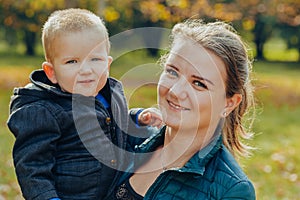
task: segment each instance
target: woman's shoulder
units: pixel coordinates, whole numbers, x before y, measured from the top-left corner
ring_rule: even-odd
[[[223,144],[216,156],[213,160],[208,167],[207,172],[210,173],[209,177],[211,177],[213,182],[219,187],[222,187],[224,190],[224,195],[227,197],[245,197],[245,199],[255,199],[255,191],[254,187],[252,183],[236,160],[226,147]]]
[[[223,145],[222,145],[215,159],[216,165],[216,173],[220,173],[228,176],[232,179],[232,178],[240,180],[245,179],[247,179],[247,177],[243,170],[237,161],[227,148]]]

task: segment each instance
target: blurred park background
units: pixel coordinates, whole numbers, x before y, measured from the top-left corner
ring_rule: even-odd
[[[254,0],[250,1],[236,0],[97,0],[0,0],[0,127],[0,200],[6,199],[11,200],[22,199],[14,172],[11,153],[14,139],[7,128],[8,106],[13,87],[24,86],[28,81],[28,76],[32,70],[40,68],[43,61],[43,55],[40,38],[42,25],[50,13],[57,9],[73,7],[87,8],[101,16],[104,20],[111,36],[133,28],[146,27],[158,27],[171,28],[174,23],[190,18],[201,18],[205,21],[223,20],[231,23],[249,45],[249,54],[253,59],[253,77],[256,89],[257,109],[257,117],[254,123],[253,131],[256,133],[251,143],[256,149],[251,157],[240,161],[249,177],[253,180],[257,193],[257,199],[276,199],[289,200],[300,199],[300,138],[299,134],[300,126],[300,6],[300,0]],[[121,78],[134,67],[149,64],[154,66],[162,51],[158,48],[132,51],[120,56],[112,63],[111,76]],[[156,85],[150,84],[134,90],[130,95],[129,107],[142,106],[147,107],[156,104]],[[162,35],[155,35],[152,42],[157,42],[157,46],[167,42]],[[132,82],[147,76],[149,72],[145,71],[132,78]],[[124,83],[126,92],[131,91],[131,86]]]

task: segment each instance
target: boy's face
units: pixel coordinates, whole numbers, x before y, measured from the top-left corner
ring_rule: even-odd
[[[106,83],[109,74],[109,70],[112,59],[108,54],[107,49],[107,42],[102,34],[99,34],[99,31],[85,30],[81,31],[63,34],[56,38],[53,45],[54,49],[54,57],[50,63],[48,62],[43,63],[43,68],[51,82],[55,84],[58,83],[62,90],[71,93],[81,94],[85,96],[96,96]]]

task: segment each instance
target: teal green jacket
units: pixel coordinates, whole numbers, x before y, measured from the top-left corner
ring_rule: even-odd
[[[181,168],[171,169],[164,172],[156,179],[154,183],[149,189],[143,199],[147,200],[203,200],[207,199],[211,200],[222,199],[236,199],[252,200],[256,199],[255,194],[255,190],[252,184],[229,151],[222,143],[222,136],[219,134],[204,148],[198,152],[187,162],[185,166]],[[138,153],[150,152],[163,144],[165,128],[164,127],[160,133],[148,139],[142,144],[135,148]]]

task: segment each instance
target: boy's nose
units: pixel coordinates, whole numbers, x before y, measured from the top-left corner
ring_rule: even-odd
[[[82,74],[88,74],[92,72],[92,70],[90,66],[86,63],[84,62],[80,67],[79,73]]]

